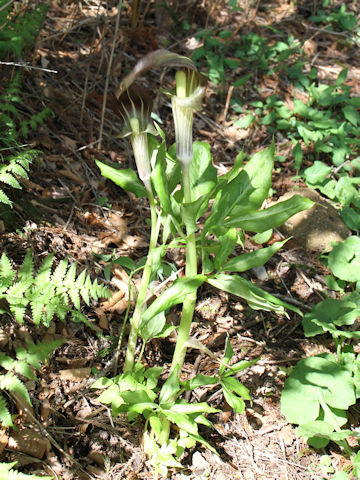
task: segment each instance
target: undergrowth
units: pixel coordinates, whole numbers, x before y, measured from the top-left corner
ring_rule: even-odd
[[[21,379],[21,377],[32,380],[37,380],[33,370],[39,370],[53,352],[64,343],[63,340],[55,340],[48,342],[39,342],[36,344],[28,341],[27,348],[20,346],[15,348],[16,353],[15,358],[4,354],[0,352],[0,366],[8,372],[0,375],[0,391],[9,393],[20,397],[30,405],[32,404],[27,387]],[[8,407],[6,399],[0,393],[0,422],[3,427],[14,427],[13,419]]]
[[[4,299],[7,304],[7,308],[0,308],[0,314],[10,313],[19,323],[23,323],[25,315],[33,321],[35,325],[41,324],[48,326],[55,315],[63,321],[70,312],[75,321],[82,320],[89,323],[81,312],[81,299],[89,306],[91,300],[109,296],[109,292],[106,287],[98,283],[97,279],[92,282],[90,277],[84,269],[77,277],[75,262],[68,268],[68,259],[62,260],[56,268],[52,271],[53,254],[46,257],[37,272],[34,271],[34,264],[31,251],[28,251],[21,267],[17,274],[6,254],[2,254],[0,261],[0,300]]]
[[[0,0],[0,60],[10,62],[15,59],[14,67],[7,67],[1,74],[0,103],[0,202],[12,207],[13,203],[4,189],[6,185],[16,189],[21,189],[21,178],[27,178],[30,165],[39,152],[26,145],[20,145],[23,139],[27,139],[30,131],[34,131],[45,122],[49,115],[54,115],[49,106],[41,111],[27,116],[21,109],[23,105],[23,88],[22,83],[23,69],[15,64],[19,63],[16,59],[22,57],[29,48],[33,47],[45,17],[47,7],[45,3],[40,3],[31,9],[21,7],[5,0]]]

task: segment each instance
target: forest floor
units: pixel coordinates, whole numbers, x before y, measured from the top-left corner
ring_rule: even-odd
[[[360,73],[359,46],[349,40],[347,33],[330,33],[308,19],[320,2],[279,0],[226,2],[206,0],[169,3],[169,9],[154,8],[154,2],[142,2],[137,28],[130,28],[130,2],[124,2],[117,34],[101,146],[98,141],[105,81],[114,37],[118,1],[108,2],[59,0],[50,3],[45,22],[31,60],[32,64],[58,73],[28,69],[24,75],[27,96],[22,108],[27,112],[36,112],[48,105],[55,114],[29,138],[42,153],[40,161],[35,163],[21,193],[10,193],[17,202],[12,214],[1,222],[0,250],[6,252],[20,266],[29,246],[38,260],[53,252],[57,263],[66,256],[110,287],[114,296],[94,307],[83,309],[95,329],[79,323],[53,321],[50,328],[13,324],[9,319],[4,327],[14,339],[64,338],[66,342],[39,374],[40,382],[28,385],[33,403],[33,412],[21,411],[21,423],[33,425],[18,432],[18,450],[11,449],[7,434],[3,433],[4,460],[17,462],[23,472],[53,475],[57,479],[152,479],[153,472],[141,449],[143,423],[128,424],[125,418],[111,418],[110,410],[97,401],[98,393],[90,388],[97,370],[112,376],[112,360],[128,301],[126,269],[114,264],[107,283],[103,270],[108,262],[124,255],[136,260],[146,255],[149,238],[145,220],[149,217],[148,205],[102,178],[95,164],[96,159],[128,168],[133,162],[127,140],[119,139],[121,121],[111,112],[111,97],[122,76],[132,68],[141,56],[159,47],[189,56],[204,44],[204,30],[208,36],[206,53],[197,60],[202,71],[210,73],[211,82],[202,109],[195,117],[194,138],[210,143],[215,165],[221,174],[229,169],[241,148],[250,155],[269,145],[274,135],[277,158],[273,181],[273,199],[306,184],[296,173],[290,145],[282,131],[271,133],[266,124],[237,122],[255,108],[252,103],[278,94],[291,105],[295,89],[289,78],[294,61],[301,61],[305,72],[317,68],[323,83],[334,82],[342,68],[348,67],[347,85],[352,86],[354,95],[360,96]],[[183,460],[184,469],[169,471],[172,479],[304,480],[330,478],[325,466],[321,469],[322,452],[310,448],[280,413],[280,396],[287,372],[299,359],[328,349],[328,342],[305,339],[300,316],[290,311],[288,317],[250,309],[241,301],[206,287],[200,290],[194,321],[197,338],[220,357],[228,334],[237,360],[259,358],[258,362],[242,374],[240,379],[250,391],[252,400],[242,415],[234,414],[221,395],[205,389],[195,395],[222,411],[210,416],[215,428],[201,433],[219,451],[220,457],[199,446],[188,452]],[[248,272],[248,278],[306,312],[328,294],[324,277],[329,273],[318,257],[322,247],[320,234],[319,245],[310,249],[295,237],[269,261],[262,272]],[[245,37],[255,44],[264,38],[263,51],[279,42],[289,42],[289,36],[300,44],[301,52],[283,60],[289,70],[262,70],[258,57],[240,59],[234,45]],[[170,104],[159,92],[159,85],[172,83],[173,72],[152,71],[142,81],[155,100],[154,112],[161,120],[169,146],[174,140]],[[175,339],[152,340],[146,349],[144,360],[149,365],[170,365]],[[217,362],[190,349],[186,358],[184,375],[193,375],[195,362],[198,372],[210,374],[218,369]],[[348,461],[335,446],[326,450],[337,470],[344,468]],[[178,269],[184,266],[183,251],[166,260]],[[348,0],[347,9],[359,16],[360,6]],[[244,85],[234,86],[235,81],[251,74]],[[248,237],[245,246],[249,251],[256,247]],[[311,166],[311,157],[305,153],[304,163]],[[275,232],[271,242],[282,237],[281,232]],[[172,321],[177,322],[179,314],[175,311]],[[13,348],[9,342],[4,350]]]

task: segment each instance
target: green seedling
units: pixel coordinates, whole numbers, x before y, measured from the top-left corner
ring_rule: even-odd
[[[160,49],[145,56],[120,84],[117,92],[125,124],[124,131],[129,135],[133,146],[139,177],[131,170],[119,170],[97,161],[102,173],[121,187],[129,190],[137,196],[147,196],[151,212],[151,233],[149,249],[132,318],[123,373],[112,379],[102,379],[95,382],[94,388],[106,388],[100,397],[100,401],[111,404],[113,415],[127,411],[130,420],[135,420],[141,414],[145,419],[144,447],[156,471],[165,474],[167,467],[181,467],[179,459],[183,451],[197,441],[213,449],[198,433],[198,424],[212,426],[204,414],[213,414],[217,411],[205,403],[188,404],[182,396],[183,392],[201,385],[219,385],[226,400],[236,412],[241,413],[250,399],[249,390],[236,379],[237,373],[251,366],[256,360],[251,359],[230,365],[233,352],[229,342],[217,376],[207,377],[200,374],[193,379],[182,381],[182,368],[188,347],[200,347],[190,335],[198,289],[208,285],[241,298],[252,308],[286,314],[286,309],[301,313],[298,309],[279,300],[241,276],[242,272],[265,264],[286,242],[279,242],[251,253],[237,253],[243,247],[245,231],[268,237],[270,231],[296,213],[313,205],[310,200],[297,195],[262,211],[262,205],[269,194],[274,163],[274,144],[252,156],[243,166],[243,155],[239,153],[231,170],[219,177],[213,164],[209,144],[193,141],[192,134],[194,111],[199,110],[207,82],[190,59]],[[167,148],[165,135],[157,125],[157,136],[152,130],[147,100],[134,89],[133,82],[148,69],[161,66],[181,67],[175,76],[176,84],[174,89],[165,91],[171,98],[174,120],[176,145]],[[146,343],[155,338],[165,338],[175,329],[177,330],[177,339],[169,374],[164,383],[158,382],[159,376],[165,374],[162,367],[146,368],[141,362]],[[170,249],[184,247],[186,260],[185,275],[179,278],[170,277],[164,290],[148,305],[149,287],[163,258]],[[179,327],[167,323],[167,313],[177,305],[182,307]],[[173,435],[172,425],[176,425],[179,431]],[[137,357],[138,339],[142,346]]]

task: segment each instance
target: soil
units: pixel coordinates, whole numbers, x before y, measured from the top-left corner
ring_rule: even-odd
[[[353,46],[340,42],[338,37],[313,27],[308,18],[318,1],[238,1],[241,10],[237,13],[224,1],[170,1],[167,8],[155,7],[159,2],[141,2],[137,27],[130,28],[131,4],[123,1],[118,32],[114,38],[118,1],[88,1],[54,0],[49,3],[48,13],[35,50],[29,53],[29,64],[53,71],[26,69],[24,73],[24,116],[50,107],[55,114],[27,140],[42,152],[21,192],[8,190],[17,204],[1,221],[0,251],[5,251],[16,266],[20,266],[27,250],[32,247],[37,267],[46,254],[55,253],[55,264],[66,257],[105,283],[104,263],[96,254],[111,254],[138,259],[146,255],[149,238],[147,202],[127,193],[100,176],[95,160],[114,163],[125,168],[134,166],[128,142],[119,138],[121,121],[112,110],[112,96],[120,80],[144,53],[163,47],[188,56],[197,44],[195,32],[206,27],[215,35],[219,28],[232,30],[234,37],[256,32],[267,37],[269,42],[277,41],[278,30],[291,33],[307,50],[307,66],[317,67],[326,82],[333,80],[345,65],[349,68],[348,78],[355,94],[360,95],[359,77],[360,62]],[[57,479],[152,479],[154,473],[142,450],[142,423],[129,424],[125,417],[112,418],[109,409],[98,402],[98,393],[90,388],[94,380],[94,368],[111,377],[114,350],[127,306],[127,274],[119,265],[111,271],[109,286],[113,292],[112,299],[83,310],[96,330],[79,323],[54,321],[49,328],[15,324],[8,318],[4,318],[1,331],[6,341],[0,346],[4,352],[13,352],[14,341],[23,342],[27,339],[64,338],[66,342],[37,376],[40,381],[27,383],[33,404],[30,410],[10,399],[12,411],[19,414],[16,421],[20,430],[0,432],[2,461],[18,461],[17,468],[26,473],[48,474]],[[221,394],[209,388],[195,393],[192,398],[208,402],[221,412],[210,416],[215,429],[200,432],[219,451],[219,457],[199,446],[187,452],[182,460],[184,470],[169,470],[169,479],[305,480],[329,478],[318,466],[322,453],[310,448],[281,414],[279,401],[286,373],[299,359],[328,349],[329,344],[304,339],[300,316],[290,311],[288,317],[249,309],[244,302],[206,287],[200,290],[193,328],[200,340],[218,356],[222,355],[227,333],[237,360],[259,358],[258,362],[238,378],[250,389],[252,400],[242,415],[234,414]],[[235,75],[243,77],[251,67],[257,80],[238,89],[237,95],[247,102],[282,91],[290,92],[290,84],[276,75],[265,77],[252,65],[231,74],[221,86],[210,85],[202,110],[195,118],[194,137],[210,143],[215,165],[221,174],[229,169],[240,148],[250,155],[270,144],[272,139],[264,127],[241,130],[234,125],[235,117],[228,107],[232,92],[230,85]],[[246,273],[257,284],[306,311],[324,297],[326,268],[319,262],[316,249],[308,249],[295,237],[266,264],[266,276]],[[168,143],[174,142],[169,101],[159,94],[159,85],[171,85],[173,72],[155,71],[143,78],[143,85],[155,100],[155,112],[162,120]],[[274,170],[275,199],[305,184],[294,178],[291,155],[285,152],[282,136],[275,136],[277,153],[289,157]],[[163,365],[167,374],[174,346],[174,338],[153,340],[146,348],[144,360],[148,365]],[[210,374],[218,369],[217,362],[189,349],[183,375],[190,376],[197,372]],[[327,450],[335,468],[344,468],[349,461],[333,445]],[[109,84],[102,135],[99,139],[106,80]],[[183,251],[168,259],[179,269],[184,265]],[[359,15],[359,6],[348,0],[347,7]],[[115,48],[111,71],[107,70],[114,41]],[[244,248],[250,251],[254,245],[248,237]],[[283,237],[282,232],[275,232],[272,242]],[[121,350],[120,372],[127,344]],[[172,321],[177,322],[179,314],[174,311]]]

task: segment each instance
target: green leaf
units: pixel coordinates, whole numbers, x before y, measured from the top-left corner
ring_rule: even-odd
[[[218,251],[213,260],[215,268],[218,270],[220,270],[222,266],[229,256],[233,251],[237,243],[238,238],[238,234],[236,228],[231,228],[223,235],[219,236],[219,243],[220,247]]]
[[[262,206],[263,202],[269,195],[269,190],[271,186],[272,172],[274,164],[274,158],[275,146],[273,142],[271,146],[255,154],[245,166],[244,170],[248,175],[252,187],[252,191],[247,199],[247,208],[256,209],[260,208]]]
[[[347,473],[344,471],[338,471],[332,476],[331,480],[351,480],[351,478],[348,473]]]
[[[125,412],[130,412],[135,413],[142,414],[146,411],[156,410],[159,406],[155,403],[151,402],[144,402],[138,401],[137,403],[133,403],[123,404],[118,407],[117,410],[118,413]],[[121,396],[123,397],[126,394],[130,394],[135,392],[124,392]]]
[[[249,74],[244,76],[235,81],[233,84],[234,87],[238,87],[243,85],[248,82],[248,81],[253,75],[253,73],[251,73]]]
[[[201,402],[199,403],[190,403],[192,404],[184,403],[177,403],[173,405],[170,409],[170,411],[175,412],[188,414],[188,415],[196,413],[215,413],[221,411],[217,409],[209,406],[206,402]]]
[[[251,124],[255,121],[255,116],[251,114],[248,114],[243,117],[239,119],[234,122],[234,126],[235,126],[241,129],[245,129],[249,128]]]
[[[299,361],[286,381],[284,387],[281,398],[281,411],[289,422],[297,424],[303,424],[314,421],[319,418],[322,399],[329,408],[341,410],[337,413],[332,411],[332,420],[330,423],[334,426],[340,426],[346,422],[346,414],[343,413],[356,401],[354,389],[354,385],[350,374],[337,363],[335,359],[330,360],[319,355]]]
[[[294,156],[294,165],[296,170],[299,170],[301,167],[303,159],[303,154],[300,142],[297,142],[297,143],[293,149],[292,152],[293,158]]]
[[[153,390],[156,386],[158,382],[158,379],[162,372],[163,371],[163,367],[150,367],[145,370],[144,375],[144,376],[147,380],[147,382],[146,387]]]
[[[186,414],[177,412],[171,410],[167,410],[163,409],[162,412],[164,416],[179,428],[189,433],[194,435],[198,435],[198,429],[197,424],[190,419]]]
[[[313,307],[311,311],[305,315],[302,321],[304,332],[306,337],[309,337],[324,333],[328,331],[331,332],[337,331],[336,326],[352,325],[358,316],[360,316],[360,306],[358,307],[355,302],[348,300],[325,299]],[[339,329],[339,334],[343,333]],[[332,315],[328,315],[330,311]]]
[[[246,360],[242,360],[232,365],[228,368],[223,376],[226,377],[231,375],[235,375],[235,374],[248,368],[257,363],[259,359],[255,359],[250,361]]]
[[[164,140],[159,147],[158,147],[155,164],[151,173],[151,178],[154,189],[159,198],[160,204],[164,211],[164,212],[168,214],[172,212],[170,200],[170,195],[172,191],[169,192],[169,186],[166,177],[166,145]]]
[[[262,211],[255,211],[243,214],[235,214],[230,216],[224,223],[227,227],[235,227],[256,233],[260,233],[283,224],[284,222],[297,213],[312,207],[315,203],[307,198],[298,195],[294,195],[289,199],[278,203]]]
[[[180,389],[180,385],[178,375],[178,370],[176,367],[171,373],[168,378],[165,382],[161,389],[159,396],[159,405],[165,405],[169,403],[173,403]]]
[[[203,374],[199,373],[199,374],[183,383],[186,390],[194,390],[194,389],[202,386],[218,384],[219,380],[217,377],[211,376],[204,376]]]
[[[233,392],[247,400],[251,400],[249,392],[249,390],[235,378],[233,377],[223,377],[220,382],[223,388],[225,386],[228,390]]]
[[[360,214],[354,209],[350,207],[344,206],[340,211],[340,215],[346,226],[352,230],[360,230]]]
[[[95,161],[103,176],[109,179],[119,186],[125,190],[134,193],[138,197],[142,197],[146,196],[146,191],[139,179],[135,171],[131,169],[117,169],[113,167],[107,165],[97,160]]]
[[[316,448],[324,448],[330,441],[339,442],[346,439],[349,435],[358,436],[356,433],[350,430],[346,430],[334,431],[334,426],[327,422],[320,420],[315,421],[306,423],[299,426],[297,430],[297,434],[303,436],[309,445],[313,446]]]
[[[223,394],[226,401],[233,409],[236,413],[240,414],[244,412],[245,407],[245,403],[243,399],[238,396],[234,394],[224,385],[223,386]]]
[[[198,228],[196,221],[200,216],[204,214],[208,207],[209,201],[209,194],[205,194],[194,201],[190,203],[182,203],[180,209],[183,222],[186,226],[188,236],[189,235],[197,230]]]
[[[166,320],[164,311],[161,311],[160,313],[154,316],[147,321],[141,323],[140,327],[138,331],[138,335],[146,342],[160,334],[163,330],[165,326]]]
[[[306,182],[312,185],[315,185],[323,182],[331,172],[332,170],[333,169],[324,163],[319,161],[315,161],[313,165],[309,168],[305,169],[304,174]]]
[[[356,455],[352,459],[352,463],[354,468],[352,473],[355,477],[359,477],[360,475],[360,452],[358,451]],[[339,478],[339,479],[336,480],[344,480]]]
[[[163,423],[160,419],[158,415],[154,414],[156,415],[152,414],[154,415],[150,415],[149,420],[150,426],[152,431],[156,433],[157,438],[160,438],[163,430]]]
[[[157,334],[152,337],[154,338],[165,338],[169,336],[177,327],[173,325],[171,325],[165,324],[164,328],[158,333]]]
[[[207,282],[216,288],[240,297],[247,301],[250,307],[257,310],[274,311],[280,313],[284,313],[284,307],[294,311],[302,315],[301,311],[296,307],[289,305],[254,285],[249,281],[237,275],[227,275],[221,273],[207,279]]]
[[[207,143],[196,141],[193,145],[193,159],[190,165],[190,175],[192,199],[194,201],[207,194],[214,188],[217,182],[217,171],[212,162],[210,147]]]
[[[0,393],[0,422],[3,427],[13,427],[13,423],[11,415],[7,405],[6,401],[2,395]]]
[[[234,351],[232,348],[229,336],[227,336],[226,345],[224,356],[222,360],[221,364],[219,368],[219,375],[221,376],[224,372],[231,359],[234,355]]]
[[[132,259],[132,258],[125,256],[119,256],[121,257],[117,257],[113,262],[110,263],[114,264],[119,265],[131,271],[135,270],[136,267],[134,262]]]
[[[218,178],[218,182],[217,189],[219,189],[225,184],[223,183],[228,183],[235,179],[238,175],[240,171],[243,164],[244,157],[244,153],[243,150],[238,153],[236,157],[233,165],[231,169],[225,174],[219,177]]]
[[[275,242],[272,246],[256,250],[250,253],[246,253],[231,259],[222,267],[222,271],[237,272],[244,272],[252,268],[260,266],[265,264],[282,246],[286,243],[288,239],[280,242]]]
[[[273,233],[273,229],[272,229],[267,230],[267,231],[256,234],[252,237],[252,239],[255,243],[260,244],[267,243],[270,239],[271,238]]]
[[[358,191],[354,186],[349,176],[344,176],[339,179],[336,185],[335,190],[336,195],[340,203],[344,205],[350,205],[358,196]]]
[[[186,277],[176,280],[173,285],[163,292],[145,311],[142,316],[142,322],[147,322],[154,316],[176,304],[182,303],[186,297],[188,295],[195,292],[200,285],[206,281],[206,276],[202,275],[197,275],[193,277]]]
[[[334,86],[339,86],[343,84],[346,80],[348,72],[348,68],[344,68],[339,74],[337,78],[334,83]]]
[[[216,195],[210,214],[205,222],[203,230],[203,235],[209,231],[215,230],[221,222],[231,214],[233,216],[243,216],[244,212],[255,209],[260,208],[265,198],[267,198],[271,184],[271,178],[274,161],[274,146],[273,143],[270,147],[254,155],[238,175],[225,185],[220,181],[221,188]]]
[[[346,105],[342,110],[345,118],[353,125],[356,127],[359,123],[360,125],[360,115],[356,108],[350,105]]]
[[[356,282],[360,280],[360,238],[355,236],[351,236],[335,246],[328,256],[328,267],[336,277],[349,282]]]

